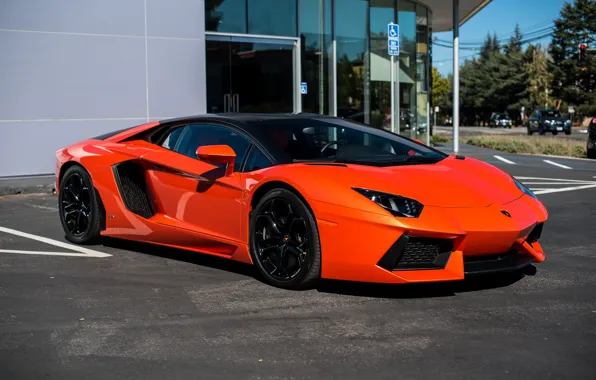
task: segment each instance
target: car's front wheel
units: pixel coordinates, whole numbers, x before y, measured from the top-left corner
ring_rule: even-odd
[[[596,149],[588,149],[587,152],[587,157],[591,159],[596,159]]]
[[[291,191],[284,189],[275,189],[268,192],[258,203],[251,213],[250,220],[250,245],[251,257],[259,272],[268,283],[281,288],[290,289],[303,289],[312,288],[320,278],[321,264],[321,253],[320,242],[316,222],[310,210],[302,200]]]
[[[101,228],[101,217],[99,207],[98,197],[94,189],[91,178],[85,169],[80,166],[76,165],[67,169],[60,181],[60,187],[58,203],[58,207],[62,226],[65,232],[66,239],[77,244],[94,244],[99,240]]]

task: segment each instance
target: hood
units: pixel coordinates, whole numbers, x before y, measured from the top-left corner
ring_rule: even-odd
[[[460,160],[451,156],[438,163],[434,164],[411,165],[386,167],[377,167],[362,165],[347,165],[347,168],[335,168],[327,167],[326,172],[320,174],[337,183],[343,188],[359,187],[399,195],[417,200],[427,206],[462,208],[467,207],[487,207],[492,204],[505,204],[519,198],[522,194],[508,174],[493,166],[475,159],[467,158]]]

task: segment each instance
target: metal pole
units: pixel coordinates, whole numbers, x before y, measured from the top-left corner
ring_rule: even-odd
[[[391,55],[390,60],[390,64],[391,66],[390,70],[391,96],[391,132],[394,133],[396,132],[395,127],[395,91],[394,74],[395,76],[394,69],[394,57],[395,56]]]
[[[459,150],[459,76],[459,0],[453,0],[453,117],[453,153],[457,154]]]
[[[400,70],[399,65],[399,60],[397,60],[397,75],[396,73],[397,81],[396,86],[397,92],[396,92],[397,112],[397,134],[400,134],[400,118],[401,114],[400,107],[400,89],[399,74]],[[395,64],[391,66],[394,68]]]
[[[428,94],[427,92],[427,96],[426,115],[426,144],[429,145],[430,145],[430,130],[431,126],[430,119],[430,106]]]

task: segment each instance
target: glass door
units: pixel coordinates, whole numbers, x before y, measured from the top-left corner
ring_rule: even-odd
[[[297,95],[296,60],[296,41],[292,39],[271,39],[236,36],[208,35],[206,43],[207,59],[207,111],[213,113],[233,112],[268,113],[289,113],[297,111]]]

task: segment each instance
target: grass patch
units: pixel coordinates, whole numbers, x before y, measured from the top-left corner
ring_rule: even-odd
[[[450,139],[446,137],[438,135],[433,135],[430,140],[432,144],[433,143],[445,143],[450,141]]]
[[[580,141],[550,137],[510,136],[487,135],[485,136],[476,136],[467,138],[465,143],[475,146],[512,153],[538,154],[562,156],[566,156],[580,158],[586,158],[586,146],[585,141]]]

